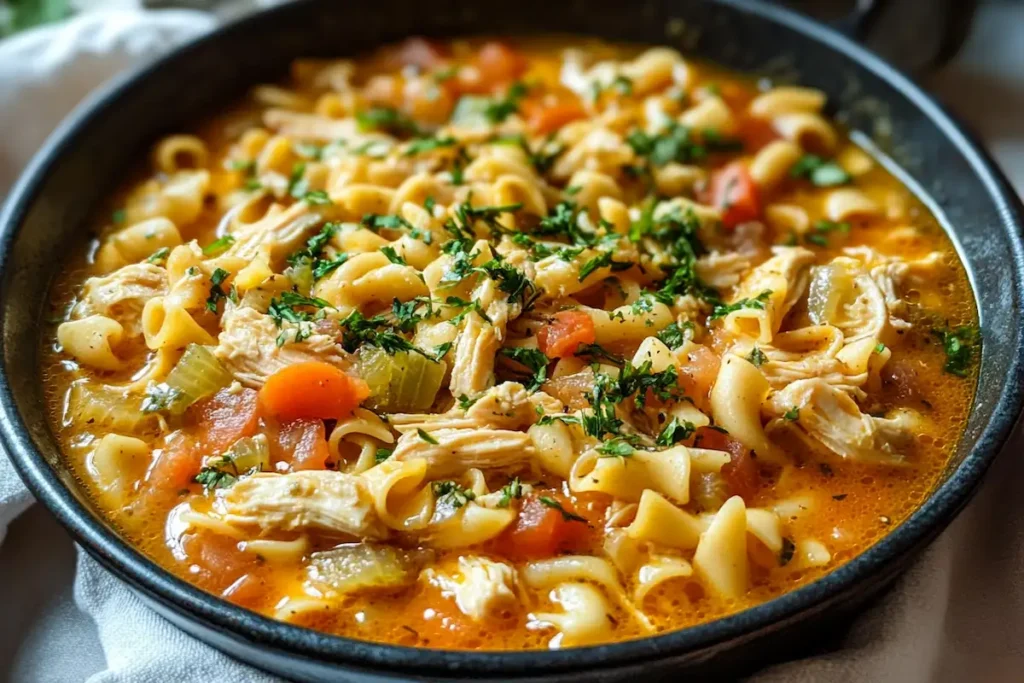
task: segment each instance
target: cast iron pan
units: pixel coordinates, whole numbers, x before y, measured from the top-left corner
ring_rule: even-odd
[[[64,122],[31,163],[0,215],[0,327],[3,343],[0,383],[0,441],[34,493],[95,557],[176,625],[241,660],[295,679],[377,681],[393,678],[597,681],[701,675],[728,676],[785,653],[857,607],[891,580],[964,506],[1008,436],[1021,409],[1022,351],[1022,286],[1024,275],[1020,205],[991,161],[950,117],[910,81],[839,33],[777,7],[737,0],[625,2],[621,0],[487,2],[375,0],[371,5],[337,0],[304,0],[262,13],[213,33],[101,91]],[[875,546],[822,579],[755,608],[702,626],[631,642],[551,652],[451,652],[379,645],[331,636],[269,620],[219,600],[171,576],[123,542],[102,519],[63,464],[46,418],[39,371],[39,346],[47,327],[46,292],[67,253],[83,246],[87,216],[143,158],[156,137],[186,127],[242,96],[248,85],[282,78],[292,57],[349,55],[414,34],[436,35],[566,33],[669,45],[737,69],[792,77],[828,93],[837,115],[854,129],[878,138],[905,171],[904,178],[932,205],[953,238],[970,274],[984,331],[980,382],[969,423],[943,482],[922,508]]]

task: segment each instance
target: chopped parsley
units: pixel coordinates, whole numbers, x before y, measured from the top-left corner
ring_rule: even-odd
[[[575,513],[569,511],[565,509],[561,502],[554,498],[549,496],[539,496],[537,500],[546,507],[557,510],[562,516],[563,520],[568,521],[580,522],[589,524],[585,518]]]
[[[523,495],[523,488],[519,477],[515,477],[508,482],[501,490],[502,495],[497,504],[498,508],[508,508],[513,499],[521,499]]]
[[[586,344],[580,343],[573,354],[577,356],[587,356],[595,360],[604,360],[621,368],[625,363],[624,358],[612,353],[596,343]]]
[[[657,445],[662,446],[669,447],[692,436],[695,431],[695,425],[688,421],[680,421],[674,415],[657,436],[655,441]]]
[[[657,333],[656,337],[671,349],[675,349],[684,345],[686,341],[692,339],[695,331],[695,327],[693,323],[689,321],[685,321],[681,324],[675,323],[671,323],[665,328]]]
[[[221,268],[216,268],[210,277],[211,285],[210,294],[205,303],[206,309],[213,313],[217,313],[219,300],[227,298],[227,294],[221,286],[230,275],[229,272]]]
[[[617,438],[604,443],[596,449],[603,457],[629,457],[634,453],[634,449],[629,443],[622,439]]]
[[[552,424],[557,421],[567,425],[576,424],[580,424],[581,422],[579,418],[575,416],[565,415],[542,415],[535,424],[543,426]]]
[[[464,411],[468,411],[479,399],[479,397],[471,397],[465,394],[461,394],[457,399],[459,409]]]
[[[356,120],[360,129],[364,131],[380,131],[396,135],[420,135],[421,131],[416,123],[409,117],[392,107],[375,106],[356,115]]]
[[[981,332],[976,326],[960,326],[955,328],[933,329],[931,333],[941,341],[947,360],[943,367],[944,371],[959,377],[966,377],[981,345]]]
[[[743,142],[737,139],[723,137],[715,131],[707,130],[698,138],[690,128],[673,122],[657,134],[651,135],[639,129],[633,131],[627,136],[626,141],[638,156],[645,157],[652,165],[660,167],[672,162],[691,164],[705,160],[713,152],[735,152],[743,149]]]
[[[314,315],[320,315],[319,310],[331,307],[330,303],[322,299],[304,296],[296,292],[286,291],[281,293],[279,297],[272,298],[267,312],[279,329],[283,327],[283,322],[289,322],[296,325],[292,342],[299,342],[311,336]],[[286,331],[281,331],[276,340],[277,346],[282,347],[288,340]],[[296,310],[296,307],[317,309],[317,314],[312,314],[305,310]]]
[[[805,154],[791,167],[789,173],[791,177],[808,179],[814,185],[818,187],[832,187],[850,183],[853,179],[847,172],[834,161],[824,159],[816,155],[810,154]]]
[[[526,387],[528,391],[535,391],[547,380],[547,367],[550,361],[546,355],[539,350],[522,347],[505,347],[500,350],[501,354],[526,367],[531,373]]]
[[[629,269],[635,265],[631,262],[623,262],[613,261],[613,251],[601,251],[599,255],[590,259],[584,263],[579,272],[578,281],[582,282],[594,272],[601,268],[610,267],[612,272],[615,272]]]
[[[149,256],[146,260],[148,263],[157,264],[165,262],[170,252],[169,247],[162,247]]]
[[[434,445],[438,445],[439,442],[431,435],[427,432],[421,428],[417,428],[417,433],[421,440]]]
[[[799,419],[800,411],[798,406],[793,406],[783,414],[783,418],[788,421],[795,421]]]
[[[215,255],[227,249],[236,242],[236,238],[232,235],[228,234],[220,238],[203,248],[201,252],[205,255]]]
[[[305,171],[307,166],[305,162],[296,162],[293,166],[288,183],[287,191],[289,195],[295,198],[301,198],[309,191],[308,182],[304,180]]]
[[[878,342],[874,348],[875,353],[881,354],[882,353],[886,350],[886,346],[883,342]]]
[[[316,190],[314,191],[308,191],[300,198],[311,205],[331,205],[333,202],[325,191],[321,190]]]
[[[765,290],[753,298],[744,298],[729,304],[722,304],[716,305],[708,319],[710,321],[718,319],[726,316],[733,312],[744,309],[749,309],[764,310],[765,304],[773,293],[771,290]]]
[[[125,222],[126,218],[126,211],[123,209],[119,209],[112,212],[111,219],[114,224],[120,224]]]
[[[405,156],[412,156],[428,152],[447,147],[455,146],[457,142],[454,137],[447,136],[445,137],[433,137],[419,138],[411,141],[406,148],[403,154]]]
[[[758,368],[760,368],[768,359],[766,355],[756,346],[754,346],[749,354],[746,358],[751,364]]]
[[[150,383],[146,390],[144,398],[142,402],[141,409],[143,413],[151,413],[162,412],[170,409],[184,397],[183,391],[177,388],[162,382],[160,383]]]
[[[406,261],[398,254],[393,246],[388,245],[380,248],[380,250],[388,259],[392,264],[401,265],[407,265]]]
[[[209,491],[220,488],[227,488],[237,482],[238,475],[215,467],[208,466],[202,468],[195,476],[193,481],[203,486],[204,490]]]
[[[852,228],[849,222],[836,222],[828,220],[819,220],[812,224],[811,229],[804,237],[805,241],[816,246],[826,247],[829,245],[828,236],[831,233],[835,233],[848,234]]]
[[[432,490],[437,500],[437,504],[446,507],[457,509],[462,507],[476,498],[475,493],[471,490],[461,487],[457,482],[450,480],[432,482]]]

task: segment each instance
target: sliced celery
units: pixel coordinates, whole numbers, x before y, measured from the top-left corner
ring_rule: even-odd
[[[171,414],[180,415],[192,404],[230,385],[234,378],[208,348],[197,344],[190,344],[162,385],[158,385],[155,389],[164,400],[154,405],[155,410],[164,409]],[[154,393],[152,386],[148,393]]]
[[[430,552],[421,550],[406,550],[389,546],[364,543],[342,544],[328,551],[313,553],[308,570],[310,582],[319,589],[328,592],[348,593],[370,590],[397,590],[414,584],[420,569],[430,557]]]
[[[447,365],[443,362],[434,362],[417,353],[404,351],[391,356],[379,348],[364,345],[357,354],[356,372],[370,386],[371,394],[366,404],[372,408],[387,412],[425,410],[433,404],[444,377]]]

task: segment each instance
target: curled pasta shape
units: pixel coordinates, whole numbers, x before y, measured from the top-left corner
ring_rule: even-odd
[[[655,543],[668,547],[689,550],[697,547],[704,526],[697,517],[677,507],[662,495],[653,490],[645,490],[641,496],[634,521],[626,529],[626,533],[635,540]]]
[[[722,363],[711,394],[711,409],[715,424],[726,430],[730,435],[755,452],[758,457],[772,463],[785,463],[784,456],[775,445],[770,442],[761,423],[761,405],[769,394],[770,386],[763,374],[748,361],[738,356],[729,354]]]
[[[731,134],[735,132],[737,125],[734,114],[725,102],[719,97],[712,96],[705,99],[695,106],[683,112],[679,118],[680,124],[701,131],[713,130],[722,134]]]
[[[151,449],[147,443],[138,438],[114,434],[107,434],[100,439],[86,460],[86,468],[92,478],[104,491],[107,496],[113,496],[115,500],[123,503],[132,485],[143,477],[151,461]]]
[[[630,457],[601,457],[597,451],[592,450],[585,453],[574,463],[570,476],[570,489],[575,492],[592,491],[604,492],[620,499],[633,502],[639,501],[644,491],[650,489],[660,492],[680,505],[685,505],[689,500],[690,459],[686,446],[677,446],[660,452],[635,451]]]
[[[385,255],[378,251],[355,255],[328,277],[319,282],[315,290],[316,294],[341,310],[349,310],[374,302],[389,302],[396,298],[404,302],[430,293],[418,275],[418,271],[409,266],[391,263]]]
[[[837,145],[838,137],[834,127],[823,117],[815,113],[797,112],[777,116],[772,120],[773,128],[785,139],[795,143],[805,150],[824,153],[831,153]]]
[[[536,216],[546,216],[548,211],[546,199],[536,182],[531,182],[515,175],[505,175],[496,180],[492,187],[493,199],[496,205],[501,206],[520,204],[522,208],[518,211]],[[515,221],[513,214],[503,214],[500,220],[504,222]]]
[[[649,312],[635,311],[631,305],[619,307],[610,312],[601,309],[581,308],[590,316],[594,323],[597,343],[604,345],[639,343],[650,336],[652,330],[662,329],[675,320],[670,309],[664,303],[654,302]]]
[[[147,302],[143,310],[142,323],[146,345],[151,349],[183,349],[191,343],[203,345],[215,345],[216,341],[192,316],[188,311],[179,306],[166,306],[164,297],[157,297]]]
[[[622,199],[622,191],[614,179],[606,174],[589,170],[579,170],[574,173],[569,181],[569,187],[580,188],[573,198],[577,205],[597,216],[598,210],[598,201],[602,198]]]
[[[411,459],[403,462],[390,459],[364,472],[361,476],[369,488],[377,515],[384,524],[392,529],[405,530],[415,530],[424,528],[429,521],[433,508],[433,500],[428,487],[423,487],[426,471],[426,461],[422,459]]]
[[[859,219],[867,219],[880,217],[883,212],[879,205],[862,191],[850,188],[841,188],[830,192],[825,201],[825,212],[829,220],[838,222]]]
[[[193,135],[174,135],[165,138],[156,145],[153,154],[154,165],[163,173],[172,174],[182,170],[193,170],[205,167],[209,156],[207,146],[203,140]]]
[[[501,509],[485,507],[474,502],[470,502],[462,507],[455,515],[438,524],[432,524],[423,538],[424,542],[436,548],[460,548],[474,546],[488,541],[497,537],[516,519],[516,512],[508,508]]]
[[[754,117],[771,119],[786,114],[798,112],[815,113],[820,113],[826,102],[826,94],[818,89],[796,86],[780,86],[772,89],[754,98],[749,105],[749,111]]]
[[[123,369],[125,365],[113,350],[124,337],[124,330],[121,324],[110,318],[98,315],[92,315],[82,319],[61,323],[57,331],[57,339],[63,350],[80,363],[89,367],[101,370],[112,371]]]
[[[770,190],[788,177],[790,169],[799,160],[803,153],[802,149],[792,141],[786,140],[776,140],[765,146],[756,153],[750,164],[749,171],[752,180],[763,190]]]
[[[611,633],[610,606],[604,596],[594,587],[579,583],[565,583],[555,588],[552,594],[552,600],[562,608],[562,612],[539,612],[532,614],[533,624],[540,625],[549,625],[560,632],[549,643],[550,648],[555,649],[565,646],[572,646],[604,641],[610,638]]]
[[[694,554],[693,565],[705,583],[718,593],[728,598],[737,598],[744,594],[749,586],[749,563],[747,555],[747,533],[746,508],[742,498],[734,496],[727,500],[715,515],[711,525],[702,536]]]
[[[690,563],[683,558],[672,556],[654,556],[637,571],[637,585],[634,592],[634,601],[641,606],[652,590],[656,589],[671,581],[678,579],[687,579],[693,575],[693,569]]]
[[[537,461],[541,468],[565,479],[569,477],[571,469],[576,457],[576,451],[569,427],[560,421],[554,421],[545,425],[534,424],[529,428],[528,433],[533,442]]]
[[[174,248],[182,243],[180,234],[174,223],[162,216],[145,220],[118,232],[110,237],[97,253],[97,265],[104,272],[114,270],[130,263],[142,261],[161,250]]]
[[[310,546],[308,537],[304,534],[290,541],[267,539],[257,539],[244,541],[239,544],[239,549],[245,552],[252,553],[268,561],[281,564],[297,562],[305,556]]]

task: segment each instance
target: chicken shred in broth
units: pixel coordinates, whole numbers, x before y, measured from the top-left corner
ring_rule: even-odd
[[[959,437],[973,396],[980,339],[969,284],[953,249],[932,214],[870,154],[824,116],[825,95],[811,88],[755,83],[660,48],[640,49],[588,41],[434,42],[413,39],[357,60],[296,61],[289,84],[254,87],[247,102],[193,131],[159,140],[148,163],[96,223],[98,237],[55,287],[45,369],[54,427],[78,476],[128,539],[178,576],[233,603],[293,623],[366,640],[454,649],[558,648],[635,638],[702,623],[779,596],[845,563],[901,523],[930,493]]]

